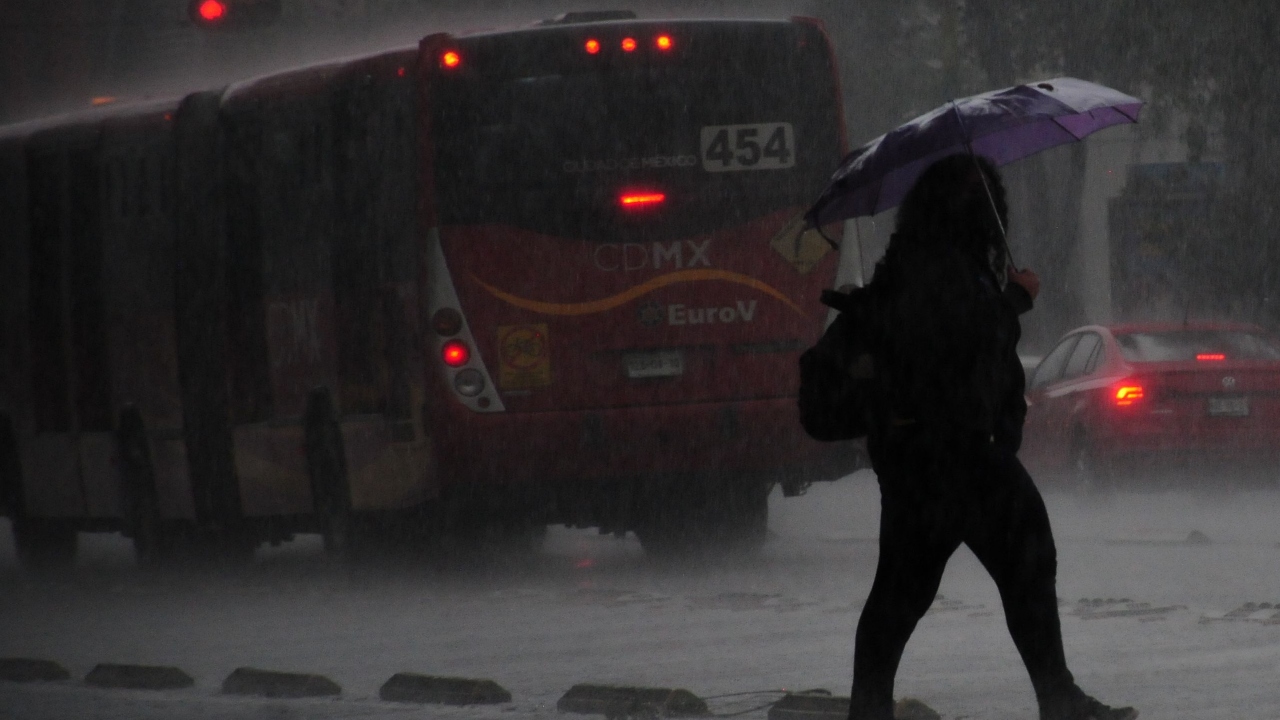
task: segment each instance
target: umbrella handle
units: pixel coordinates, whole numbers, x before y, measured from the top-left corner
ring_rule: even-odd
[[[1014,262],[1012,254],[1008,244],[1006,230],[997,208],[985,173],[982,168],[972,147],[968,131],[963,118],[959,111],[957,102],[953,99],[951,105],[959,127],[962,142],[977,171],[1000,233],[1001,245],[1005,253],[1005,261],[1016,271],[1020,270]]]

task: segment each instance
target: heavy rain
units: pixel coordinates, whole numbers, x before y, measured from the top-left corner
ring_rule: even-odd
[[[750,720],[885,720],[1082,720],[1280,717],[1280,250],[1279,90],[1269,62],[1280,13],[1270,2],[895,0],[561,2],[497,0],[16,0],[0,10],[0,718],[571,718],[741,717]],[[856,316],[865,346],[817,396],[861,403],[855,387],[876,389],[850,415],[808,415],[801,359]],[[917,214],[954,221],[956,248],[927,247],[975,269],[973,283],[935,274]],[[956,202],[921,203],[934,160],[960,158]],[[998,333],[959,303],[975,293],[1006,322]],[[904,622],[909,638],[894,673],[892,640]]]

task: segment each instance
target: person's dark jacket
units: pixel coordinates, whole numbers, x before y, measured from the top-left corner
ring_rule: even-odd
[[[972,256],[944,239],[925,240],[894,237],[872,280],[885,290],[886,301],[882,317],[886,323],[876,364],[887,391],[886,427],[916,427],[941,437],[979,441],[992,441],[1015,453],[1020,445],[1026,411],[1023,370],[1016,348],[1021,334],[1018,315],[1030,309],[1032,300],[1023,287],[1011,282],[1004,289],[985,259]]]

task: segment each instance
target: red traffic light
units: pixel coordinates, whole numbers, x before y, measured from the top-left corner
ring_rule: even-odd
[[[216,29],[264,25],[275,21],[281,13],[281,0],[188,0],[188,14],[192,22],[201,28]]]

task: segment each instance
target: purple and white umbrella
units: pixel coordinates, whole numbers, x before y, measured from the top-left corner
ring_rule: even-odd
[[[804,216],[811,227],[856,217],[874,215],[897,206],[927,167],[939,159],[962,151],[985,156],[999,166],[1068,142],[1077,141],[1098,130],[1117,124],[1137,122],[1143,101],[1107,87],[1074,78],[1063,77],[999,90],[952,101],[923,115],[847,154],[820,197]]]

